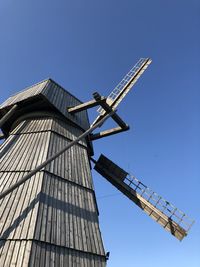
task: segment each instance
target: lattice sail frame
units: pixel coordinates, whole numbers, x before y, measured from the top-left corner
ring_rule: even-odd
[[[147,201],[154,207],[160,211],[163,214],[169,218],[178,225],[185,230],[186,234],[188,232],[194,223],[194,220],[187,216],[184,212],[177,208],[172,204],[159,195],[131,174],[129,174],[125,177],[124,181],[127,185],[131,187],[135,191],[137,195],[143,198]]]
[[[98,172],[117,188],[119,190],[130,199],[148,215],[154,220],[158,223],[166,230],[176,237],[177,239],[181,240],[185,237],[192,226],[194,221],[188,217],[185,213],[180,210],[160,196],[132,175],[131,175],[103,155],[102,154],[96,163],[94,169]]]
[[[140,58],[140,59],[131,69],[124,77],[120,82],[113,90],[109,95],[107,98],[107,104],[113,108],[113,109],[117,107],[130,90],[150,64],[152,61],[151,59],[147,58]],[[99,115],[104,115],[105,113],[105,111],[100,107],[96,110],[101,114]]]

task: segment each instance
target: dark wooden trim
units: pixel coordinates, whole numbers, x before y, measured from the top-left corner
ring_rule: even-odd
[[[18,107],[18,105],[16,104],[0,119],[0,129],[4,123],[15,113]]]
[[[0,140],[5,139],[5,137],[3,133],[0,133]]]

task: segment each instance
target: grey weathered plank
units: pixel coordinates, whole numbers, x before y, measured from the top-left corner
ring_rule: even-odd
[[[105,266],[105,254],[98,224],[98,215],[88,157],[86,140],[82,140],[53,161],[46,167],[17,188],[0,201],[1,206],[0,217],[0,230],[5,243],[0,239],[1,258],[5,267],[12,264],[18,266],[85,266]],[[79,125],[73,126],[68,120],[64,121],[62,115],[60,119],[55,116],[29,119],[24,118],[11,132],[8,138],[0,148],[0,190],[4,191],[21,179],[29,172],[48,158],[74,140],[83,132]],[[69,94],[67,99],[63,90],[59,92],[59,86],[48,82],[45,86],[52,105],[66,107],[66,101],[75,105],[80,102]],[[41,84],[34,93],[33,87],[27,92],[13,98],[6,102],[7,107],[17,101],[21,101],[31,95],[44,93]],[[84,114],[75,118],[76,122],[83,119],[87,121]],[[47,90],[53,90],[54,98]]]

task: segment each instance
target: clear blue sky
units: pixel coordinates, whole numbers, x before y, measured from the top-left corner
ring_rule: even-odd
[[[197,221],[188,235],[181,243],[165,231],[96,173],[93,174],[100,213],[100,224],[106,250],[111,252],[108,267],[200,267],[200,164],[200,131],[199,106],[200,94],[199,90],[200,48],[200,2],[196,0],[170,0],[166,1],[156,0],[100,0],[59,0],[55,1],[0,0],[0,103],[14,93],[47,77],[51,77],[83,101],[91,99],[92,93],[97,91],[106,96],[140,57],[151,57],[153,62],[131,92],[120,106],[119,113],[131,127],[129,132],[98,141],[94,144],[96,159],[102,152],[142,181]],[[111,194],[113,197],[104,197]]]

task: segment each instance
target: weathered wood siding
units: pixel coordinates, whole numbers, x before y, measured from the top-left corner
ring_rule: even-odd
[[[104,259],[100,256],[94,254],[90,254],[74,250],[71,250],[64,247],[60,247],[37,241],[28,241],[22,240],[21,242],[17,241],[7,241],[0,241],[0,254],[2,255],[1,260],[1,267],[14,266],[18,266],[22,267],[26,266],[43,267],[57,266],[64,267],[100,267],[105,266]]]
[[[44,88],[45,88],[49,81],[50,80],[45,80],[27,88],[10,97],[0,105],[0,109],[2,109],[8,106],[10,106],[22,101],[26,99],[37,95],[41,93]]]
[[[87,114],[86,110],[73,115],[67,112],[67,107],[75,106],[81,104],[82,102],[72,95],[72,94],[65,90],[59,85],[51,79],[48,79],[30,87],[14,95],[7,99],[4,103],[0,105],[0,118],[4,110],[9,108],[17,103],[24,103],[28,99],[30,100],[36,96],[44,100],[55,108],[68,119],[72,121],[84,129],[89,128],[89,123]]]
[[[0,265],[4,267],[11,266],[87,266],[85,267],[95,266],[104,267],[106,263],[105,255],[99,227],[98,213],[87,151],[87,142],[82,140],[52,162],[26,182],[0,201]],[[61,115],[60,119],[52,113],[52,117],[36,117],[24,119],[11,131],[9,136],[6,140],[0,147],[0,190],[1,192],[8,188],[19,180],[26,174],[77,137],[82,133],[81,128],[74,125],[67,120],[65,121]]]

